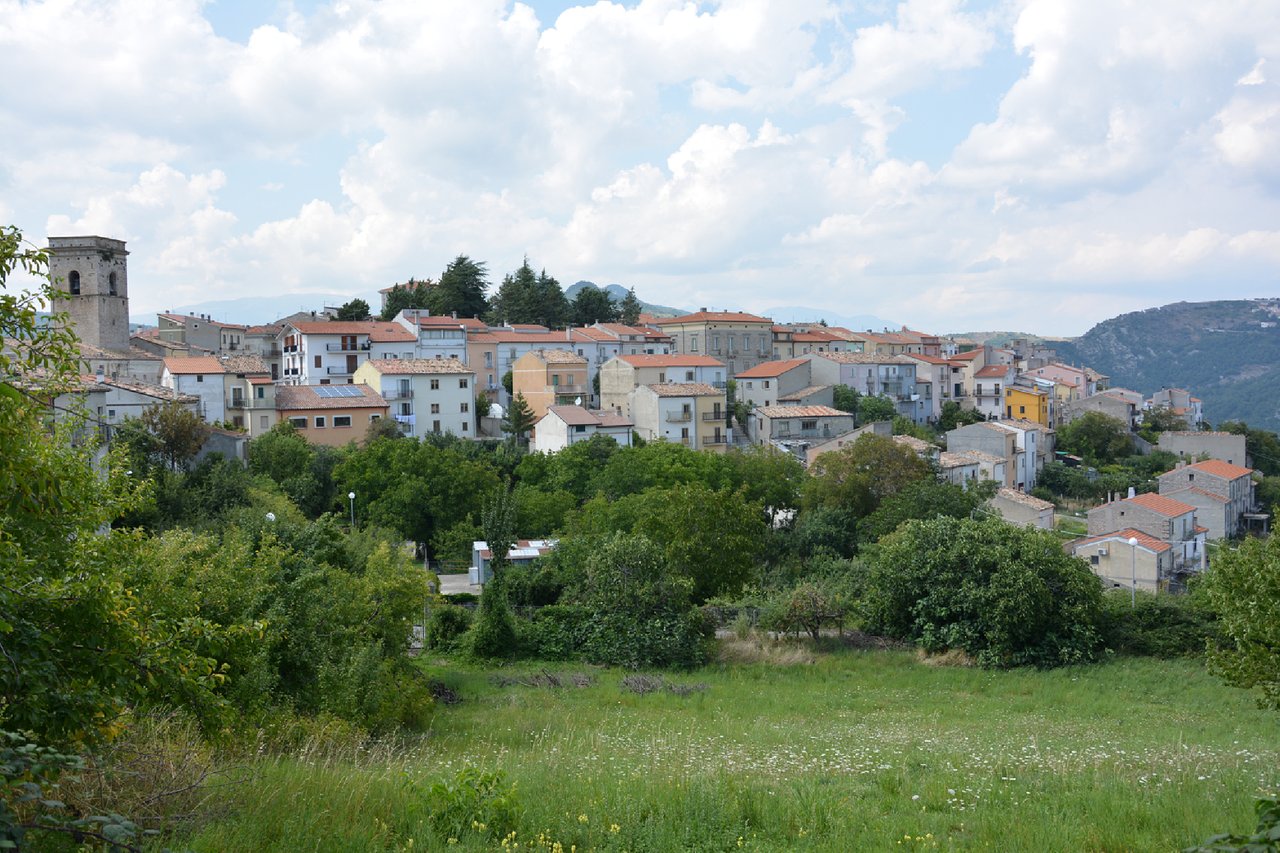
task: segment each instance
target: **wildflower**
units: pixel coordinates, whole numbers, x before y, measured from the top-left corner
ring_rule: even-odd
[[[744,846],[744,840],[742,836],[739,836],[737,840],[737,846],[740,848]]]
[[[918,801],[920,799],[920,795],[916,794],[917,795],[913,795],[911,799],[914,801]]]
[[[446,840],[448,845],[457,845],[457,837],[450,837]]]
[[[617,834],[620,830],[620,825],[615,823],[610,825],[609,832],[612,834]]]
[[[584,824],[588,823],[589,820],[587,815],[585,813],[578,816],[578,822]]]

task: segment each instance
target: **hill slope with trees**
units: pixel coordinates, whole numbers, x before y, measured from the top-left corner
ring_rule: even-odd
[[[1075,341],[1053,344],[1063,360],[1087,365],[1110,376],[1112,385],[1129,387],[1147,394],[1168,386],[1187,388],[1203,400],[1206,416],[1213,423],[1235,419],[1269,430],[1280,430],[1280,336],[1280,298],[1173,304],[1115,317],[1100,323]]]

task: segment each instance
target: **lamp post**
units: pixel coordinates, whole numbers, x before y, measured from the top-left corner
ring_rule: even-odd
[[[356,496],[354,491],[350,491],[348,494],[350,510],[351,527],[354,531],[355,526],[354,501]]]
[[[1136,609],[1136,548],[1139,542],[1135,537],[1131,537],[1128,541],[1131,551],[1131,609]]]

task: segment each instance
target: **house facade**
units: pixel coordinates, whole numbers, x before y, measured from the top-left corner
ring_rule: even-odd
[[[371,358],[382,359],[415,358],[418,336],[398,323],[374,321],[316,321],[285,322],[281,334],[282,366],[282,383],[290,385],[312,385],[351,384],[360,365]]]
[[[310,443],[331,446],[342,446],[365,437],[369,424],[387,416],[388,404],[371,386],[361,384],[339,385],[283,385],[276,388],[279,420],[287,421]]]
[[[644,354],[624,354],[610,359],[600,369],[601,408],[618,410],[629,417],[632,396],[635,389],[641,386],[669,383],[701,383],[723,391],[727,384],[727,365],[711,356],[688,354],[654,355]]]
[[[536,423],[530,447],[535,452],[554,453],[581,441],[587,441],[597,434],[610,437],[622,447],[630,447],[634,426],[631,420],[611,410],[603,411],[592,411],[579,406],[551,406],[546,414]]]
[[[762,445],[780,441],[806,440],[821,443],[853,431],[855,424],[854,415],[826,406],[797,406],[776,405],[755,407],[750,417],[750,439],[753,443]]]
[[[724,362],[728,378],[734,378],[737,373],[773,358],[773,324],[770,319],[741,312],[709,311],[704,308],[695,313],[675,318],[654,320],[654,324],[672,339],[672,353],[710,356]]]
[[[640,386],[634,389],[630,406],[636,434],[646,441],[663,440],[681,444],[692,449],[724,449],[728,440],[726,427],[727,413],[725,392],[705,383],[678,383],[668,382]]]
[[[803,358],[765,362],[739,373],[735,379],[736,391],[736,400],[745,402],[749,408],[766,407],[781,404],[782,398],[815,386],[811,381],[811,362]]]
[[[388,416],[396,420],[405,435],[416,437],[431,434],[450,434],[472,439],[475,433],[475,373],[457,358],[438,358],[390,359],[371,359],[360,366],[354,375],[354,384],[371,386],[388,405]]]
[[[1241,520],[1245,514],[1253,512],[1256,504],[1252,469],[1218,460],[1213,459],[1190,464],[1181,464],[1176,468],[1159,476],[1159,493],[1202,509],[1199,522],[1207,528],[1209,537],[1217,539],[1235,536],[1241,532]]]
[[[212,356],[182,358],[172,357],[164,359],[164,369],[160,384],[179,393],[196,397],[199,401],[198,410],[202,419],[210,423],[226,421],[227,415],[225,404],[226,396],[226,376],[222,361]]]
[[[515,360],[512,371],[513,394],[523,395],[535,419],[541,419],[552,405],[581,405],[592,400],[593,391],[588,378],[588,359],[571,351],[559,349],[535,349]]]
[[[930,383],[919,381],[916,371],[917,361],[902,355],[882,355],[871,353],[829,352],[808,354],[803,357],[811,362],[811,380],[814,385],[846,385],[862,395],[887,397],[893,401],[897,413],[917,423],[924,423],[933,408],[934,389]]]

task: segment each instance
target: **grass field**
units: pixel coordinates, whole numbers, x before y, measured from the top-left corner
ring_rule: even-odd
[[[639,695],[621,688],[624,672],[554,665],[562,687],[499,683],[494,674],[534,682],[537,666],[484,671],[438,661],[424,664],[459,695],[459,704],[440,708],[428,738],[371,753],[262,760],[254,781],[233,791],[229,815],[176,845],[201,850],[400,850],[449,848],[448,832],[435,833],[428,822],[425,789],[468,766],[502,771],[514,786],[520,811],[512,836],[480,820],[451,835],[463,849],[656,850],[1176,850],[1228,829],[1251,829],[1254,795],[1280,786],[1280,714],[1257,710],[1248,694],[1222,686],[1197,663],[1127,660],[1073,670],[1000,672],[923,665],[907,652],[841,651],[788,665],[734,664],[663,678],[685,689]],[[589,686],[572,685],[572,673],[588,674]]]

